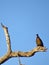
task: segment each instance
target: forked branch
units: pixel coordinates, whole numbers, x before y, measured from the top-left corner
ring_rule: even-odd
[[[1,23],[1,25],[4,31],[6,39],[7,48],[7,52],[4,56],[0,57],[0,64],[1,64],[6,61],[10,58],[15,57],[29,57],[33,56],[36,52],[45,52],[47,49],[44,47],[39,46],[34,48],[34,49],[31,50],[27,52],[19,51],[15,51],[13,52],[11,48],[11,45],[10,36],[8,32],[8,28]]]

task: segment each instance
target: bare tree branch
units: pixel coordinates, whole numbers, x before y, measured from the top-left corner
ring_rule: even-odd
[[[1,22],[1,25],[4,31],[6,39],[7,45],[8,50],[7,50],[9,54],[11,51],[11,44],[10,37],[8,31],[8,27],[4,26]]]
[[[1,23],[1,25],[4,31],[6,39],[7,45],[7,52],[4,56],[0,57],[0,64],[4,63],[6,61],[10,58],[15,57],[29,57],[33,56],[36,52],[45,52],[47,49],[44,47],[39,46],[35,48],[34,49],[27,52],[19,51],[15,51],[14,53],[11,49],[11,44],[10,37],[8,32],[8,28]]]
[[[19,65],[25,65],[21,63],[20,57],[18,57]]]

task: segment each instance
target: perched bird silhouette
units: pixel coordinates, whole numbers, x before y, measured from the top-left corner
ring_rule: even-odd
[[[36,42],[37,46],[42,46],[43,47],[44,46],[42,41],[38,34],[36,34],[37,38],[36,36]]]

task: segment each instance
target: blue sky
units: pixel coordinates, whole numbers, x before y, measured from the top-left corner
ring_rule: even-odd
[[[36,48],[36,39],[35,41],[37,32],[43,41],[45,47],[49,48],[49,0],[0,0],[0,24],[1,22],[8,27],[9,32],[11,40],[11,47],[13,51],[28,51],[34,48],[35,46]],[[49,50],[48,48],[47,52],[39,52],[34,55],[34,56],[26,58],[26,57],[21,58],[21,60],[22,64],[29,65],[45,65],[49,64]],[[2,29],[1,25],[0,28],[0,56],[3,56],[6,52],[7,50],[5,37],[4,32]],[[18,65],[18,58],[12,58],[10,59],[1,65]]]

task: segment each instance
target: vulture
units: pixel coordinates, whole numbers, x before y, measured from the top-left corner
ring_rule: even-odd
[[[40,35],[36,34],[36,42],[37,46],[40,46],[44,47],[43,42],[39,36]]]

